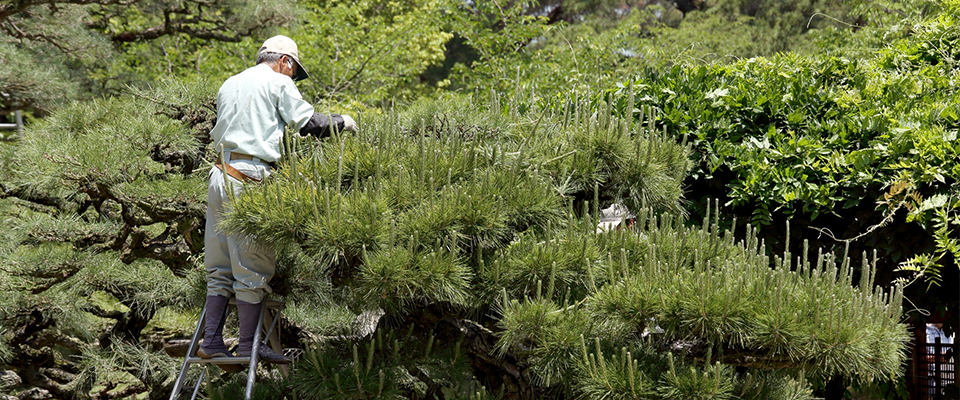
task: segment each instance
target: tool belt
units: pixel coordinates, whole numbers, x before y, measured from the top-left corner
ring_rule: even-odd
[[[233,167],[228,163],[224,163],[220,157],[218,156],[215,166],[223,171],[227,175],[245,183],[254,182],[258,183],[262,180],[245,174]],[[237,153],[230,153],[230,160],[242,159],[253,160],[254,157],[245,154]],[[272,167],[273,167],[274,163],[266,163]]]

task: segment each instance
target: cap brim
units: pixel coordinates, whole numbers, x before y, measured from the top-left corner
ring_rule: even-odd
[[[297,59],[294,59],[294,60],[298,67],[295,75],[293,78],[294,81],[299,81],[304,80],[308,78],[308,73],[307,71]]]

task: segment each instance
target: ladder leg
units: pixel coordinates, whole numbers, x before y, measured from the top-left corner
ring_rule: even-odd
[[[258,362],[258,354],[261,338],[261,334],[263,327],[263,317],[266,313],[267,297],[261,300],[260,307],[261,318],[258,318],[257,325],[254,336],[250,357],[250,364],[248,372],[248,376],[246,389],[245,400],[250,400],[252,395],[253,388],[256,377],[256,374]]]
[[[199,345],[200,335],[204,328],[205,306],[204,309],[201,313],[197,326],[190,344],[178,377],[171,395],[170,400],[177,400],[183,388],[184,383],[186,379],[189,366],[188,360],[196,351]]]
[[[264,316],[264,323],[269,323],[269,327],[266,334],[266,340],[270,347],[279,354],[283,354],[283,350],[279,338],[279,329],[278,325],[280,314],[280,309],[275,309],[273,312],[273,318],[269,320],[267,315]],[[289,366],[284,364],[278,365],[278,366],[283,376],[286,377],[289,373]],[[274,329],[278,332],[274,335]]]
[[[201,383],[202,383],[206,373],[207,367],[202,367],[201,372],[196,385],[194,389],[193,393],[191,397],[191,400],[196,400],[198,394],[200,389]]]

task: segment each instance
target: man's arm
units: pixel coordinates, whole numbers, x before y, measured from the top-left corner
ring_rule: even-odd
[[[319,138],[328,137],[331,133],[331,121],[336,124],[336,131],[356,131],[356,124],[352,118],[346,115],[332,114],[328,115],[314,112],[308,122],[301,128],[299,132],[301,136],[313,136]]]

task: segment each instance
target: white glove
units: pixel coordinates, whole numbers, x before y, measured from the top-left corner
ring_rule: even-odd
[[[341,115],[341,118],[342,116],[344,122],[344,126],[343,130],[345,131],[356,132],[358,128],[356,123],[353,118],[348,115]]]

